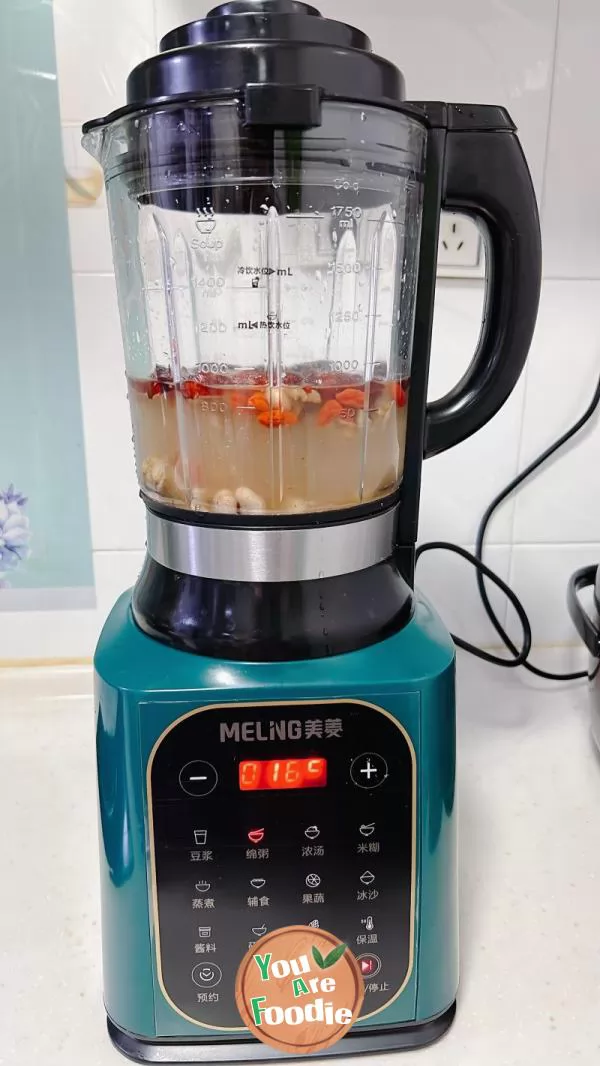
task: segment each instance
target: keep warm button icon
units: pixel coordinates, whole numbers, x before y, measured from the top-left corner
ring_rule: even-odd
[[[361,883],[367,886],[371,884],[375,881],[375,875],[371,871],[367,870],[360,875],[359,879]]]

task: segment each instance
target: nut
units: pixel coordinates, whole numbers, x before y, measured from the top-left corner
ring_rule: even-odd
[[[291,410],[293,405],[293,398],[291,394],[297,390],[286,387],[279,388],[274,386],[266,390],[267,397],[272,408],[287,411]]]
[[[374,414],[381,419],[384,425],[387,423],[394,405],[391,401],[383,401],[380,405],[376,407]]]
[[[242,486],[236,490],[235,497],[241,511],[245,513],[265,512],[266,507],[264,499],[250,488]]]
[[[146,487],[151,490],[163,494],[166,492],[169,481],[172,475],[172,470],[169,463],[164,459],[157,457],[149,457],[142,463],[142,478]]]
[[[215,494],[212,501],[212,505],[214,510],[224,513],[237,513],[237,506],[235,496],[230,490],[222,489]]]
[[[206,490],[202,488],[194,488],[191,493],[190,508],[195,511],[207,510],[208,498],[208,494]]]
[[[319,392],[315,389],[306,390],[300,386],[296,387],[288,388],[288,393],[293,401],[304,403],[321,404],[321,397]]]

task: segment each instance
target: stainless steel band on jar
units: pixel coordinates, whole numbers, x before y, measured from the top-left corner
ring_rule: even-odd
[[[221,580],[252,582],[280,582],[303,581],[333,577],[362,570],[377,564],[392,554],[396,507],[380,514],[365,519],[336,525],[293,529],[287,528],[239,529],[194,525],[174,522],[147,511],[147,546],[150,556],[158,563],[179,573]]]

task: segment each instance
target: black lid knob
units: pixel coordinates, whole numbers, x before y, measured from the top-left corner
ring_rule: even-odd
[[[311,43],[358,49],[367,52],[371,51],[371,42],[366,34],[352,26],[322,17],[318,9],[299,0],[230,0],[211,9],[206,17],[175,28],[164,36],[160,43],[160,51],[164,52],[172,49],[217,42],[230,43],[237,41],[261,41],[274,40],[301,43]]]
[[[314,7],[299,0],[231,0],[231,2],[223,3],[216,6],[208,12],[207,17],[245,13],[265,12],[271,14],[275,13],[292,14],[306,14],[321,17],[321,13]]]
[[[248,88],[254,93],[254,113],[264,119],[273,109],[269,100],[266,113],[264,92],[259,105],[259,88],[269,86],[277,111],[275,126],[315,125],[319,101],[328,98],[400,109],[404,100],[404,78],[393,64],[373,54],[370,40],[362,31],[344,23],[324,18],[316,8],[299,0],[227,0],[210,11],[207,17],[173,29],[161,39],[159,54],[136,66],[127,79],[127,106],[107,118],[84,124],[84,131],[105,124],[125,114],[189,100],[197,101],[234,96],[246,97]],[[309,107],[300,106],[301,100],[311,102]],[[288,122],[286,99],[290,102]]]

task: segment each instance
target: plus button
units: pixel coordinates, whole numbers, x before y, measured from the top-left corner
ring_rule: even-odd
[[[359,772],[367,776],[367,779],[369,782],[372,774],[377,774],[378,770],[372,765],[369,757],[367,757],[367,761],[366,766],[362,767]]]
[[[388,775],[388,769],[386,761],[381,755],[374,753],[363,753],[355,758],[352,762],[350,768],[350,777],[354,784],[363,789],[372,789],[381,785]]]

